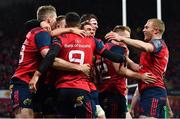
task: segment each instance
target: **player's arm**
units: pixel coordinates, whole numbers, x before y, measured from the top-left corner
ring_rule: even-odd
[[[110,40],[116,39],[117,41],[121,41],[127,44],[128,45],[132,46],[138,49],[148,52],[153,52],[154,51],[154,47],[151,43],[147,43],[136,39],[133,39],[121,36],[114,32],[109,32],[111,33],[106,34],[105,38],[108,39],[112,39]]]
[[[43,58],[44,57],[47,55],[47,54],[49,50],[49,48],[51,44],[51,38],[50,34],[46,31],[43,31],[39,33],[35,36],[35,41],[36,45],[40,52]]]
[[[85,31],[77,28],[59,28],[52,30],[51,31],[51,26],[45,21],[38,21],[37,19],[33,19],[28,21],[25,23],[25,28],[29,30],[36,27],[41,27],[46,30],[50,33],[52,37],[65,33],[72,33],[82,36],[80,37],[85,37],[87,35]]]
[[[65,33],[72,33],[82,36],[80,37],[85,37],[86,36],[86,32],[83,30],[76,28],[58,28],[56,29],[55,29],[50,32],[51,34],[51,36],[55,36]]]
[[[51,44],[51,37],[48,32],[43,31],[43,32],[38,33],[35,37],[35,43],[40,52],[43,58],[44,57],[45,57],[40,65],[40,66],[35,72],[32,78],[29,83],[29,87],[30,91],[35,92],[36,92],[37,89],[36,88],[37,80],[38,82],[40,75],[41,77],[42,71],[43,73],[46,69],[51,63],[54,60],[53,57],[56,58],[53,55],[55,52],[52,53],[52,49],[54,49],[58,46],[53,47],[55,46],[53,44],[52,46],[49,51],[49,47]]]
[[[43,21],[40,23],[40,27],[44,28],[44,29],[48,30],[52,37],[57,36],[64,33],[72,33],[82,36],[80,37],[85,37],[87,35],[85,31],[77,28],[57,28],[53,30],[51,30],[51,28],[49,24],[45,21]]]
[[[126,57],[127,64],[128,68],[130,68],[132,70],[137,72],[138,71],[141,69],[141,66],[133,61],[128,57]]]
[[[149,83],[154,82],[154,77],[153,77],[146,73],[145,74],[141,74],[137,72],[135,72],[127,68],[125,63],[113,63],[113,65],[117,74],[128,77],[129,78],[131,78],[137,80],[142,81],[146,83]],[[123,49],[123,47],[121,47],[114,45],[116,46],[112,46],[110,49],[110,51],[111,51],[117,54],[120,53],[120,54],[124,54],[125,52]]]
[[[125,67],[124,64],[121,64],[121,65],[117,63],[113,63],[113,65],[117,73],[117,74],[128,77],[128,78],[133,79],[138,81],[142,81],[147,84],[152,83],[154,83],[156,80],[156,78],[152,76],[151,77],[151,73],[147,73],[141,74],[137,72],[135,72]]]
[[[28,31],[32,29],[40,26],[40,22],[36,19],[32,19],[27,21],[24,23],[24,25],[26,30]]]
[[[116,62],[121,63],[126,61],[124,60],[126,60],[124,55],[120,53],[116,53],[112,52],[109,50],[107,50],[107,49],[102,41],[95,39],[94,38],[96,45],[96,50],[101,56],[106,58],[114,62]]]
[[[132,117],[134,117],[134,111],[135,105],[136,105],[140,95],[139,92],[138,87],[137,87],[132,98],[130,110],[129,111]]]
[[[27,21],[26,21],[24,25],[26,30],[30,30],[37,27],[41,27],[47,31],[51,32],[49,31],[51,31],[51,26],[45,21],[40,21],[36,19],[32,19]]]
[[[61,59],[59,59],[57,65],[55,64],[54,63],[52,64],[57,66],[54,67],[58,67],[58,69],[70,71],[81,71],[88,76],[89,76],[90,68],[89,64],[85,64],[81,65],[71,63]],[[29,83],[29,88],[32,92],[36,92],[37,90],[36,86],[37,82],[39,79],[39,78],[42,74],[47,68],[51,61],[45,57],[45,58],[43,62],[40,66],[38,70],[36,70],[32,78]],[[50,62],[45,62],[48,60]],[[49,57],[48,55],[47,53],[47,57]],[[52,59],[51,57],[50,59]]]
[[[90,71],[85,72],[87,71],[83,71],[86,70],[85,67],[89,67],[88,70],[90,68],[90,65],[88,64],[78,65],[80,64],[71,63],[67,61],[60,58],[55,58],[53,64],[52,63],[53,68],[57,69],[57,70],[72,71],[81,71],[85,73],[86,75],[90,75],[89,74],[88,72]]]
[[[168,97],[166,99],[166,103],[168,110],[168,114],[169,118],[173,118],[174,115],[171,108]]]
[[[40,66],[38,69],[39,72],[42,73],[50,66],[51,66],[52,64],[53,68],[60,70],[71,71],[82,71],[86,70],[87,66],[89,67],[90,66],[86,64],[82,65],[71,63],[67,61],[60,58],[55,58],[58,54],[60,50],[61,46],[61,41],[60,39],[55,37],[55,38],[52,39],[52,46],[51,44],[50,49],[45,49],[41,50],[41,53],[44,57]]]
[[[126,54],[125,52],[126,57],[126,61],[128,68],[130,68],[132,70],[137,72],[138,71],[141,69],[141,66],[133,61],[129,58],[129,51],[127,47],[123,47],[125,48],[125,50]],[[121,52],[119,51],[118,51],[116,52]]]
[[[89,75],[90,67],[88,64],[81,65],[75,64],[69,62],[59,58],[55,58],[59,52],[60,50],[61,43],[59,39],[55,38],[53,38],[51,47],[50,48],[50,49],[41,50],[41,54],[46,52],[46,51],[48,52],[46,56],[44,53],[43,55],[45,55],[45,56],[41,63],[39,67],[35,72],[29,84],[31,91],[34,92],[38,89],[36,89],[36,84],[39,79],[39,78],[43,72],[44,73],[47,69],[47,68],[53,64],[53,68],[54,67],[61,70],[72,71],[81,71],[87,75]]]

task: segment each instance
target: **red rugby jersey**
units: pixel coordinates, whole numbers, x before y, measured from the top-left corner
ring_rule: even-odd
[[[98,87],[98,88],[100,92],[107,91],[107,90],[110,91],[114,92],[114,90],[116,90],[120,93],[125,96],[126,94],[125,95],[126,87],[126,79],[127,81],[126,77],[118,75],[116,72],[112,63],[113,62],[105,58],[101,58],[101,56],[97,56],[96,64],[98,71],[99,78],[100,78],[98,82],[99,82]],[[128,50],[126,45],[123,43],[121,44],[119,44],[119,46],[125,48],[124,53],[125,54],[127,55]],[[116,46],[118,46],[111,43],[107,43],[104,45],[108,48],[106,49],[111,49],[111,47]]]
[[[58,37],[62,40],[62,46],[60,52],[58,56],[59,57],[73,63],[82,64],[87,64],[85,63],[92,65],[93,63],[93,56],[95,51],[97,50],[96,45],[94,38],[88,38],[90,37],[83,38],[78,35],[70,33],[65,34]],[[56,88],[74,88],[83,89],[89,91],[91,90],[89,84],[90,80],[84,73],[80,72],[59,71],[57,71],[55,72],[57,73],[52,72],[52,75],[56,75],[56,80],[57,78],[56,84]]]
[[[140,58],[140,65],[144,66],[140,69],[140,73],[144,73],[147,72],[152,73],[155,78],[156,76],[157,81],[154,83],[148,84],[142,83],[144,82],[139,82],[139,91],[141,92],[145,89],[151,87],[159,87],[165,89],[164,80],[163,82],[163,77],[167,67],[169,56],[169,52],[167,47],[164,41],[165,40],[159,39],[155,39],[150,42],[154,47],[154,52],[142,52]]]
[[[48,45],[45,45],[42,43],[47,41],[44,39],[39,39],[43,41],[38,45],[41,47],[38,47],[35,40],[36,35],[40,33],[41,32],[46,32],[46,31],[39,27],[32,29],[31,31],[27,33],[26,38],[21,48],[19,62],[18,66],[13,76],[19,78],[19,79],[24,81],[28,84],[33,75],[35,71],[36,71],[39,66],[42,59],[42,57],[40,53],[40,51],[46,48],[50,48],[49,47],[51,41],[47,42],[49,43],[44,43]]]

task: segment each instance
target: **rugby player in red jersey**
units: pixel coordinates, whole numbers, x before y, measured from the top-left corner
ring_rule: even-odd
[[[28,117],[33,117],[33,113],[32,106],[33,108],[32,99],[32,94],[29,90],[29,82],[33,74],[33,73],[38,67],[42,59],[46,54],[48,49],[51,42],[51,37],[48,32],[43,29],[39,27],[37,27],[28,32],[27,36],[26,34],[26,39],[23,44],[21,49],[19,63],[18,67],[15,72],[11,80],[12,84],[13,84],[12,95],[12,100],[13,108],[15,113],[15,117],[19,118]],[[56,14],[56,9],[52,6],[42,6],[38,8],[37,13],[37,19],[40,20],[44,20],[50,24],[52,26],[53,26],[56,20],[57,15]]]
[[[19,63],[18,67],[15,72],[11,80],[11,84],[13,85],[12,92],[12,96],[11,96],[13,108],[15,115],[15,117],[21,117],[19,118],[28,117],[33,117],[33,109],[32,111],[33,106],[33,102],[32,98],[33,94],[30,92],[29,87],[29,83],[35,71],[39,66],[40,63],[43,58],[47,53],[49,49],[50,44],[55,43],[56,45],[56,42],[52,41],[49,32],[39,27],[36,27],[29,31],[26,36],[26,39],[23,44],[21,49]],[[56,9],[52,6],[42,6],[38,8],[37,13],[37,20],[46,22],[52,27],[54,27],[57,15],[56,14]]]
[[[51,73],[53,80],[57,79],[56,83],[56,87],[58,91],[59,96],[59,109],[60,113],[59,116],[62,117],[94,117],[95,113],[95,108],[91,104],[91,97],[89,83],[90,82],[89,77],[80,72],[77,73],[73,72],[59,71],[55,70],[51,72]],[[114,54],[106,50],[102,42],[90,37],[83,38],[75,34],[69,33],[67,33],[60,36],[59,35],[60,42],[61,40],[62,45],[60,49],[59,57],[71,62],[79,64],[89,63],[88,64],[92,65],[92,57],[95,51],[106,57],[110,59],[114,59],[114,61],[118,62],[122,62],[124,61],[124,57],[122,55]],[[80,19],[77,13],[71,12],[73,13],[68,13],[66,17],[66,21],[67,27],[79,27],[80,23]]]
[[[167,94],[165,86],[163,79],[164,74],[166,71],[167,66],[169,57],[169,52],[164,40],[163,41],[162,36],[165,30],[165,25],[163,21],[155,18],[151,18],[153,19],[149,19],[145,25],[143,30],[144,34],[144,38],[145,42],[139,40],[127,38],[119,35],[117,33],[111,32],[106,35],[107,40],[108,39],[116,39],[117,41],[121,41],[127,44],[143,51],[141,54],[140,59],[140,65],[142,65],[142,67],[139,72],[141,73],[148,72],[152,74],[156,79],[156,82],[148,85],[142,82],[139,82],[138,87],[139,87],[140,97],[141,98],[140,103],[141,110],[139,118],[152,117],[159,118],[163,118],[164,116],[164,107],[166,104],[166,100]]]
[[[91,100],[90,92],[91,90],[89,86],[89,81],[90,83],[89,77],[81,73],[77,73],[71,72],[69,73],[65,72],[61,72],[61,74],[59,74],[57,78],[56,87],[60,96],[59,100],[60,108],[61,113],[60,116],[69,117],[94,117],[95,113],[95,107],[92,105]],[[58,37],[62,40],[62,48],[60,51],[59,57],[60,57],[67,60],[68,61],[73,62],[78,64],[82,64],[86,63],[92,65],[92,58],[95,51],[107,57],[109,57],[110,56],[106,54],[107,52],[106,48],[105,50],[103,44],[103,43],[91,37],[82,38],[74,34],[64,34]],[[79,27],[80,23],[80,19],[76,13],[72,12],[73,13],[68,13],[66,17],[66,21],[67,27]],[[66,108],[64,108],[65,106],[66,104]],[[123,56],[118,55],[121,57]],[[76,112],[73,111],[76,110]],[[75,107],[72,106],[74,105]]]
[[[149,76],[149,75],[137,73],[132,71],[132,70],[125,68],[124,64],[113,63],[113,62],[107,59],[102,58],[98,56],[97,55],[96,65],[99,72],[97,73],[100,75],[98,87],[100,94],[100,103],[104,110],[105,110],[106,116],[106,117],[111,118],[125,118],[126,116],[127,108],[125,95],[126,97],[126,77],[134,78],[134,79],[148,83],[150,82],[146,82],[146,79],[152,78],[154,77]],[[125,54],[127,60],[127,64],[131,69],[135,69],[135,66],[139,66],[136,64],[128,58],[129,52],[128,48],[127,48],[126,44],[117,42],[113,40],[109,43],[104,44],[107,45],[113,52]],[[115,32],[125,37],[130,37],[130,35],[131,31],[129,27],[125,26],[118,25],[112,30]]]

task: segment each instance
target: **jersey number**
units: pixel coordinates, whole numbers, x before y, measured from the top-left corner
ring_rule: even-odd
[[[19,64],[22,63],[22,62],[24,58],[24,53],[25,47],[26,46],[22,45],[20,53],[19,62]]]
[[[104,62],[104,58],[96,60],[96,65],[98,72],[100,76],[101,81],[102,80],[109,79],[112,77],[110,75],[109,77],[108,71],[108,67],[106,63]]]
[[[108,72],[108,68],[106,64],[105,62],[104,64],[104,59],[103,58],[101,59],[96,60],[97,67],[96,65],[98,72],[104,73],[107,73]]]
[[[72,62],[76,62],[82,65],[83,63],[84,65],[84,60],[85,56],[84,51],[78,50],[73,50],[69,52],[69,61]],[[80,55],[80,58],[76,58],[72,57],[75,55]]]

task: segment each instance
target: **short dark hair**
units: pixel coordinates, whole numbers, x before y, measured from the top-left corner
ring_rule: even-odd
[[[79,28],[84,29],[84,26],[87,25],[91,25],[91,23],[90,23],[86,21],[81,23],[81,27]]]
[[[68,12],[65,16],[67,17],[65,18],[67,27],[76,27],[80,26],[80,17],[78,13],[74,12]]]
[[[98,19],[96,15],[92,14],[83,14],[81,17],[80,21],[81,23],[87,21],[89,21],[93,18],[97,20],[98,22]]]

